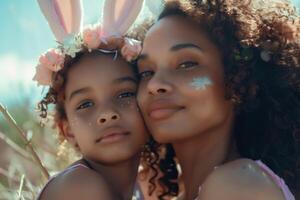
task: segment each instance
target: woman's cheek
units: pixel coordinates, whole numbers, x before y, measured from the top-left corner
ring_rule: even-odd
[[[189,82],[189,86],[193,89],[197,91],[202,91],[213,85],[213,81],[209,78],[211,77],[205,76],[200,76],[196,77],[192,78],[193,79]]]

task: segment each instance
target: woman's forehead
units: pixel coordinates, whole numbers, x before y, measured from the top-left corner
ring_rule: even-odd
[[[192,21],[181,16],[173,15],[175,16],[168,16],[157,21],[150,29],[146,35],[146,38],[154,34],[160,34],[161,36],[165,36],[169,37],[175,35],[181,35],[183,36],[188,34],[195,33],[199,30],[196,23]]]
[[[153,25],[147,34],[144,41],[142,54],[145,53],[147,54],[153,52],[153,50],[168,51],[174,46],[180,44],[194,44],[200,47],[206,47],[210,48],[210,47],[214,46],[210,39],[204,31],[202,31],[200,25],[191,20],[188,19],[181,16],[170,16],[163,18]]]

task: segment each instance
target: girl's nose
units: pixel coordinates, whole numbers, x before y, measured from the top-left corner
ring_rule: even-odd
[[[111,111],[107,111],[109,112],[105,112],[101,113],[97,119],[97,123],[98,125],[102,125],[107,124],[114,121],[118,121],[120,118],[119,114],[118,113]]]

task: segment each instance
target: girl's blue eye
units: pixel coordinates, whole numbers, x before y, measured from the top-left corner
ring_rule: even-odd
[[[178,66],[178,69],[187,69],[192,68],[198,66],[198,63],[196,62],[191,61],[187,61],[182,63]]]
[[[90,101],[86,101],[82,103],[75,109],[78,110],[85,109],[90,107],[94,105],[94,103]]]
[[[134,92],[125,92],[120,94],[119,93],[118,98],[123,99],[124,98],[135,97],[136,95],[136,93]]]
[[[140,81],[142,79],[144,79],[153,75],[155,73],[152,71],[145,71],[140,73],[139,72],[139,77]]]

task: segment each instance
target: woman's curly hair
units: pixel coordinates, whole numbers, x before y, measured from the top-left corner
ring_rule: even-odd
[[[163,10],[158,19],[174,15],[178,15],[193,21],[199,24],[199,28],[206,33],[213,43],[219,47],[223,58],[226,89],[226,98],[231,99],[235,104],[235,111],[236,115],[233,133],[238,152],[243,157],[250,158],[255,160],[260,159],[265,163],[276,173],[283,177],[292,190],[297,188],[300,164],[300,58],[300,15],[290,2],[285,0],[194,0],[173,0],[166,2]],[[156,161],[155,169],[162,171],[163,175],[158,181],[167,189],[160,197],[161,200],[170,195],[178,195],[178,175],[175,158],[176,156],[170,144],[166,144],[166,155]],[[157,152],[162,145],[152,145],[156,148],[151,150]]]

